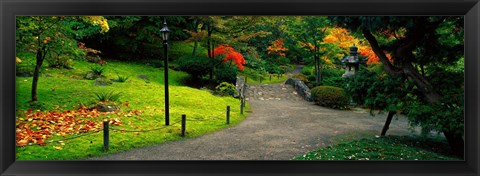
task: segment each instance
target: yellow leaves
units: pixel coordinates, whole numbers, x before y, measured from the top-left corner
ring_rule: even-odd
[[[54,149],[58,150],[62,150],[64,149],[60,146],[53,146]]]
[[[84,16],[83,19],[86,22],[96,26],[100,26],[101,30],[100,29],[100,33],[105,33],[109,31],[109,26],[107,20],[107,19],[102,16]]]
[[[41,41],[45,44],[47,44],[51,39],[52,41],[51,37],[47,37]]]
[[[16,63],[21,63],[23,61],[18,57],[16,57]]]
[[[308,48],[312,51],[316,48],[315,47],[312,43],[300,43],[300,46]]]

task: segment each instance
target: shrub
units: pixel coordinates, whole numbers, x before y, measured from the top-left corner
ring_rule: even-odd
[[[345,72],[345,70],[341,69],[329,68],[324,69],[320,70],[322,71],[322,76],[323,78],[334,77],[341,77]]]
[[[104,73],[105,67],[103,65],[95,64],[94,65],[90,67],[90,70],[96,75],[102,75],[103,71]]]
[[[99,102],[115,102],[119,100],[121,96],[122,93],[121,92],[117,92],[111,91],[109,92],[96,92],[94,93],[96,97]]]
[[[307,78],[308,77],[302,74],[295,74],[297,75],[293,75],[292,78],[296,78],[300,80],[306,84],[310,83],[310,80]]]
[[[326,78],[324,77],[321,82],[321,85],[325,86],[342,87],[342,89],[345,85],[345,78],[339,77],[326,77]]]
[[[314,74],[312,74],[313,70],[313,67],[309,66],[306,66],[302,68],[301,73],[304,75],[309,76]]]
[[[337,109],[346,109],[349,103],[349,98],[343,89],[341,88],[330,86],[320,86],[313,88],[311,91],[311,95],[316,104],[323,106],[332,108]]]
[[[46,59],[45,59],[47,62],[49,67],[56,68],[64,68],[71,69],[74,64],[73,60],[69,57],[65,55],[59,55],[51,57],[46,57]]]
[[[192,79],[197,80],[207,74],[211,68],[211,61],[209,58],[203,57],[198,56],[198,57],[187,56],[183,56],[177,61],[178,67],[181,71],[184,71],[188,73],[192,76]]]
[[[215,93],[221,96],[235,96],[237,93],[235,85],[232,84],[227,82],[221,82],[215,89]]]
[[[269,73],[274,74],[283,74],[284,72],[284,70],[279,66],[275,64],[271,63],[266,63],[264,66],[265,70]]]
[[[117,78],[112,81],[117,82],[126,82],[129,78],[130,77],[126,76],[117,75]]]
[[[276,60],[276,64],[281,65],[288,65],[290,63],[290,59],[289,59],[285,57],[280,57]]]
[[[223,64],[215,68],[214,75],[215,79],[217,83],[226,82],[231,83],[235,83],[238,71],[237,67],[225,64]]]

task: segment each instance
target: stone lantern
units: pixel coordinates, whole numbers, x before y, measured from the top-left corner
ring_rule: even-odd
[[[353,75],[358,71],[359,67],[360,60],[357,52],[358,48],[354,45],[350,47],[350,55],[345,57],[340,61],[343,63],[345,63],[345,72],[342,76],[344,79]]]

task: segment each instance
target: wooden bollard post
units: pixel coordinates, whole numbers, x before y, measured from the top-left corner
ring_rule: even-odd
[[[230,106],[227,106],[226,117],[226,123],[229,124],[230,122]]]
[[[103,127],[104,141],[104,151],[108,151],[109,149],[109,122],[107,119],[105,122],[105,119],[103,123],[104,129]]]
[[[185,136],[186,126],[186,115],[184,114],[182,114],[182,126],[181,124],[182,127],[181,132],[181,136],[184,137]]]
[[[244,97],[240,99],[240,113],[243,114],[244,109],[244,105],[245,97]]]
[[[244,103],[244,99],[243,101],[244,98],[242,98],[240,104],[240,113],[243,114]]]

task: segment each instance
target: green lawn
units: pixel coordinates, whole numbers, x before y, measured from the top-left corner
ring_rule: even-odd
[[[34,145],[23,147],[17,147],[17,160],[74,160],[97,156],[160,143],[167,141],[183,139],[180,135],[180,123],[174,123],[180,121],[182,113],[187,115],[187,134],[185,138],[198,136],[237,124],[246,117],[248,113],[240,114],[240,100],[230,97],[221,97],[213,95],[207,91],[186,87],[182,81],[188,76],[187,73],[169,70],[170,112],[170,127],[148,132],[130,132],[110,131],[110,148],[109,152],[103,152],[103,136],[101,132],[44,146]],[[101,123],[103,119],[117,118],[122,122],[122,126],[113,126],[118,129],[137,130],[146,130],[164,127],[164,100],[163,69],[155,68],[141,64],[113,61],[109,61],[103,74],[109,79],[115,79],[119,75],[128,77],[127,81],[122,83],[116,82],[109,86],[94,86],[94,80],[86,80],[82,78],[93,63],[76,61],[73,69],[66,69],[42,68],[38,86],[38,98],[39,102],[35,107],[40,108],[39,112],[73,110],[81,104],[92,106],[97,100],[94,93],[107,92],[116,92],[121,94],[119,101],[124,103],[128,102],[128,106],[121,106],[121,112],[126,113],[133,110],[142,110],[142,114],[130,116],[112,114],[103,116],[93,120],[97,123]],[[30,108],[30,102],[32,77],[16,77],[16,96],[17,114],[21,114]],[[226,105],[231,107],[231,122],[228,126],[225,122]],[[55,135],[45,141],[65,139],[61,136]],[[148,80],[138,78],[137,75],[146,75]],[[77,135],[68,135],[64,138],[69,138]],[[32,128],[32,130],[43,130],[40,128]],[[21,115],[16,119],[26,118]],[[35,120],[27,122],[33,124]],[[249,109],[248,103],[246,109]]]
[[[441,146],[449,145],[439,139],[428,139],[416,136],[386,136],[388,137],[374,138],[363,138],[345,141],[310,152],[300,156],[294,157],[293,160],[460,160],[460,159],[450,155]]]

